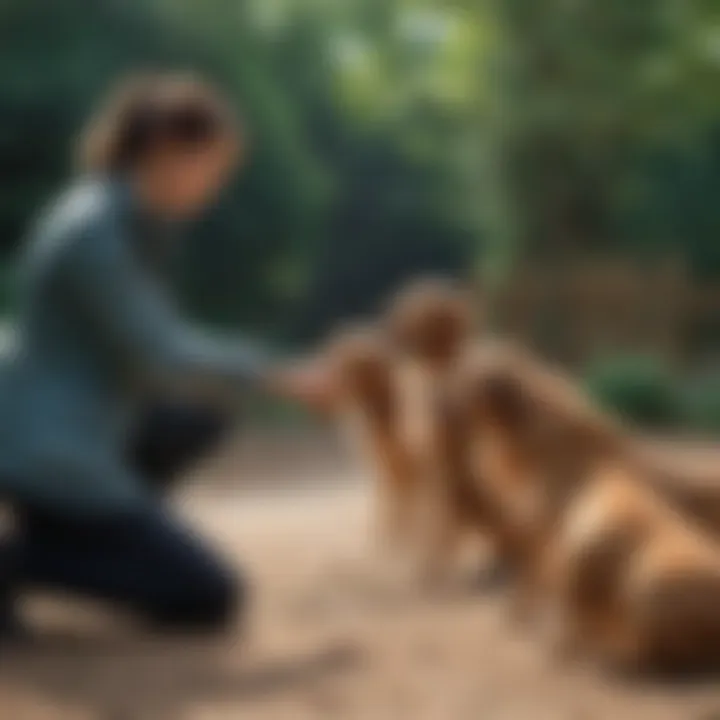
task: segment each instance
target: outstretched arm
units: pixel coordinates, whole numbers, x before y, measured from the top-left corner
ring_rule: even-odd
[[[253,387],[312,405],[322,406],[325,391],[321,375],[316,368],[303,365],[272,369],[268,355],[258,346],[248,341],[214,337],[192,326],[179,317],[169,300],[136,260],[119,222],[105,221],[102,227],[71,240],[59,258],[58,276],[66,291],[74,298],[78,309],[86,318],[89,331],[110,348],[132,377],[148,386],[232,403],[234,397]]]

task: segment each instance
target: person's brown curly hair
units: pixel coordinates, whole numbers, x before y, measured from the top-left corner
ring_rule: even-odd
[[[204,80],[192,75],[159,73],[136,76],[123,81],[113,89],[98,111],[93,115],[80,137],[77,152],[77,163],[81,171],[94,173],[123,171],[133,167],[161,144],[168,143],[184,149],[197,148],[220,139],[238,140],[239,126],[228,104],[219,92]]]

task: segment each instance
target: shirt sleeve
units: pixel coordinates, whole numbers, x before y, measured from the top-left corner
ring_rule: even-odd
[[[71,297],[93,335],[99,338],[138,380],[154,389],[224,401],[260,383],[270,358],[264,350],[247,340],[233,340],[210,336],[181,319],[172,302],[134,256],[120,221],[115,220],[101,223],[71,241],[60,258],[58,272],[64,288]]]

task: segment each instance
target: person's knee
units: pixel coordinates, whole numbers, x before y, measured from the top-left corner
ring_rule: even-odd
[[[167,441],[166,454],[176,462],[177,469],[187,469],[187,466],[207,458],[215,452],[228,432],[230,424],[228,418],[219,413],[196,411],[186,411],[184,414],[178,410],[174,425],[167,421]]]
[[[177,407],[157,407],[150,413],[133,444],[132,451],[132,461],[138,470],[153,486],[167,487],[194,464],[210,456],[219,447],[231,428],[230,418],[223,413]]]
[[[230,572],[226,570],[218,570],[206,577],[202,588],[196,588],[195,613],[199,618],[201,624],[217,627],[226,627],[237,621],[244,610],[246,591],[244,582],[239,574]]]
[[[183,578],[176,577],[167,593],[155,603],[150,612],[150,618],[156,626],[169,629],[190,629],[206,631],[216,631],[231,627],[243,619],[247,604],[247,584],[241,575],[223,568],[213,567],[200,572],[187,573]]]

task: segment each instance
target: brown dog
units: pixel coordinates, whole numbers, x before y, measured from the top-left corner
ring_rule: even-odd
[[[461,540],[471,526],[475,531],[482,522],[482,509],[472,488],[472,480],[465,450],[464,427],[447,391],[458,362],[471,342],[474,320],[474,313],[470,296],[456,284],[443,279],[429,278],[411,283],[393,299],[385,317],[386,331],[398,353],[396,374],[399,432],[418,473],[418,498],[424,509],[421,532],[424,543],[421,574],[432,585],[446,579]]]
[[[556,593],[565,632],[564,645],[584,650],[615,669],[637,671],[685,671],[720,667],[720,544],[648,486],[645,475],[638,468],[623,464],[596,467],[585,479],[582,488],[568,507],[546,566],[548,587]]]
[[[557,594],[564,625],[571,637],[616,668],[677,670],[703,666],[720,660],[720,618],[715,609],[720,601],[720,546],[654,488],[651,470],[619,427],[594,409],[561,375],[536,366],[529,357],[506,347],[476,357],[464,380],[469,418],[477,435],[475,463],[480,466],[486,484],[483,491],[497,497],[498,524],[515,542],[527,593],[543,588]]]
[[[393,353],[383,334],[375,327],[367,325],[348,327],[334,335],[322,353],[322,358],[333,378],[336,389],[334,412],[346,432],[351,445],[357,449],[365,462],[369,462],[376,477],[382,516],[380,531],[383,537],[392,547],[397,548],[408,541],[411,529],[412,506],[417,487],[415,468],[398,431],[398,406],[395,383],[395,363]]]
[[[472,353],[467,353],[455,380],[453,393],[463,405],[465,418],[472,426],[474,414],[482,410],[482,403],[475,390],[496,376],[504,373],[508,382],[523,385],[527,394],[533,398],[537,412],[542,414],[545,455],[555,463],[563,465],[562,475],[571,479],[575,474],[570,466],[578,460],[577,448],[584,449],[586,441],[578,441],[578,435],[593,439],[593,443],[601,443],[603,452],[611,448],[614,453],[626,454],[647,471],[645,480],[681,510],[702,524],[705,529],[720,537],[720,454],[717,448],[703,450],[670,448],[648,440],[607,414],[601,413],[571,377],[535,357],[528,351],[509,342],[492,341],[476,346]],[[468,430],[475,437],[470,444],[476,448],[482,443],[477,428]],[[558,455],[549,444],[550,436],[557,445],[566,447],[567,451]]]
[[[467,353],[457,371],[451,393],[460,409],[466,440],[465,449],[471,469],[474,490],[485,510],[485,522],[504,555],[521,575],[517,610],[530,603],[538,564],[538,552],[548,541],[569,495],[593,458],[624,447],[623,438],[562,375],[535,361],[530,354],[508,342],[488,341]]]

